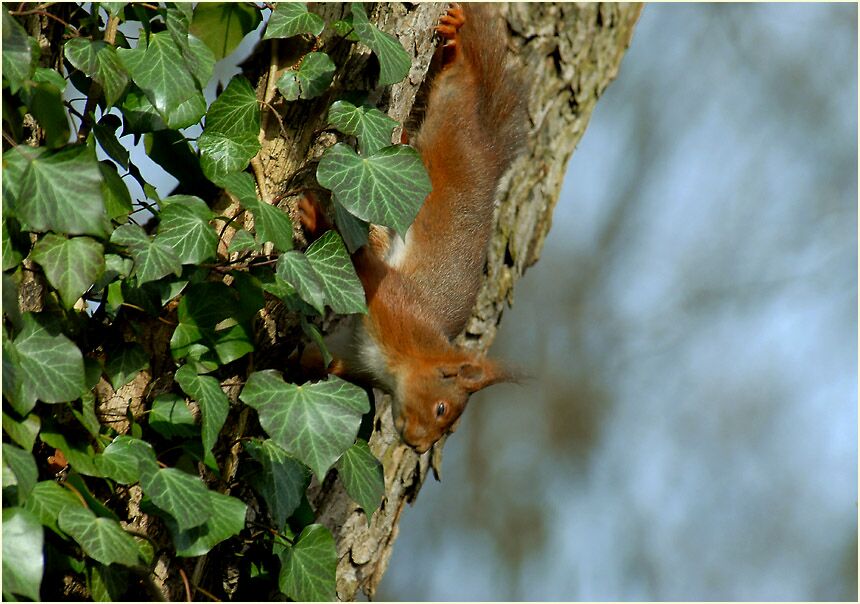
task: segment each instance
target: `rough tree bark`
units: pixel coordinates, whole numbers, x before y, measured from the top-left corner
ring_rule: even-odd
[[[514,4],[501,7],[511,31],[511,53],[528,72],[529,147],[501,185],[496,230],[491,242],[486,280],[462,343],[485,351],[493,341],[505,304],[512,301],[514,285],[526,269],[537,261],[547,234],[567,163],[584,130],[598,97],[616,75],[642,6],[613,4]],[[369,49],[345,43],[325,48],[342,67],[330,94],[314,101],[272,105],[276,77],[311,47],[308,40],[266,41],[243,67],[246,76],[258,84],[258,98],[267,103],[260,135],[263,148],[252,164],[263,200],[283,206],[296,218],[295,193],[312,186],[316,163],[324,149],[334,142],[336,136],[325,128],[325,110],[339,91],[368,84],[355,78],[373,78]],[[342,601],[354,599],[360,590],[372,597],[387,567],[396,540],[401,512],[416,496],[431,468],[439,477],[444,440],[422,457],[401,444],[392,423],[389,398],[377,392],[371,450],[383,462],[386,488],[384,503],[368,522],[337,479],[330,476],[321,484],[313,484],[309,499],[320,521],[331,529],[336,538],[338,555],[337,594]],[[425,77],[435,45],[433,29],[446,4],[378,4],[369,16],[384,30],[397,36],[414,60],[408,79],[370,98],[397,121],[407,122]],[[173,383],[168,327],[153,320],[142,344],[155,362],[133,381],[115,392],[103,378],[97,387],[98,410],[102,417],[123,417],[130,405],[133,411]],[[187,562],[161,555],[150,582],[152,598],[160,594],[170,600],[185,600],[184,573],[193,585],[218,584],[225,587],[237,577],[229,562],[218,560],[218,548],[205,557]],[[273,305],[264,313],[258,335],[264,342],[264,355],[275,362],[302,332]],[[241,469],[239,441],[250,423],[247,410],[232,413],[223,442],[229,446],[229,458],[223,461],[226,486]],[[163,527],[139,510],[140,488],[131,488],[129,502],[130,528],[148,536],[156,544],[167,543]],[[21,287],[21,306],[28,310],[41,308],[38,282]],[[343,17],[349,5],[322,3],[311,8],[329,22]],[[32,18],[29,29],[39,40],[50,40],[53,24],[47,19]],[[236,376],[222,384],[236,410],[242,376]],[[239,210],[228,198],[221,198],[219,212],[230,216]],[[303,236],[297,225],[295,236],[301,243]],[[49,41],[47,46],[56,49],[60,45]]]
[[[490,246],[487,276],[472,319],[461,339],[467,345],[484,351],[490,347],[506,303],[512,302],[514,283],[539,257],[570,156],[584,132],[597,99],[617,73],[642,5],[608,4],[513,4],[502,8],[511,30],[511,52],[526,69],[531,87],[528,96],[530,138],[528,152],[518,160],[500,189],[496,231]],[[386,491],[383,507],[373,515],[369,524],[337,480],[316,487],[312,500],[320,521],[330,528],[337,539],[338,563],[337,593],[341,600],[353,600],[360,590],[372,597],[387,567],[398,532],[398,524],[404,505],[413,501],[431,468],[439,477],[443,441],[422,457],[400,443],[391,419],[390,400],[377,391],[375,429],[369,446],[384,464]],[[434,49],[433,26],[446,7],[441,4],[380,4],[371,16],[384,30],[396,35],[414,58],[410,76],[379,99],[380,106],[399,122],[407,121]],[[283,133],[275,120],[269,120],[260,157],[266,190],[283,193],[285,181],[295,190],[302,179],[287,178],[311,165],[332,139],[331,135],[314,136],[323,126],[325,99],[297,115],[291,114],[283,121],[301,126]],[[368,59],[366,49],[352,48],[346,70],[352,69]],[[319,5],[316,10],[328,17],[339,17],[345,9],[341,6]],[[271,69],[289,65],[289,50]],[[267,83],[263,76],[259,89],[261,98],[266,98]]]

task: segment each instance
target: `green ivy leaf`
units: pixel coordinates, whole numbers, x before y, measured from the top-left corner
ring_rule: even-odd
[[[241,400],[258,411],[261,425],[270,437],[288,453],[309,466],[320,480],[339,457],[353,444],[363,414],[369,410],[369,402],[366,392],[359,387],[331,375],[327,381],[307,384],[301,386],[285,383],[275,371],[267,370],[251,374],[240,396]]]
[[[21,375],[27,390],[40,400],[47,403],[65,402],[78,398],[84,390],[84,371],[83,358],[79,349],[67,337],[40,323],[40,319],[32,313],[24,313],[23,318],[23,328],[15,340],[14,345],[19,357]]]
[[[40,51],[37,41],[28,35],[25,29],[9,14],[7,10],[2,10],[2,71],[3,79],[8,83],[11,93],[15,94],[26,80],[32,78],[40,55]]]
[[[49,233],[37,242],[31,253],[31,258],[43,268],[50,284],[57,289],[66,308],[71,308],[75,303],[103,274],[105,265],[103,246],[89,237],[77,237],[69,239]]]
[[[245,503],[236,498],[212,491],[208,491],[209,502],[207,507],[211,510],[211,514],[204,524],[187,530],[180,530],[176,522],[171,519],[165,520],[168,528],[172,534],[177,556],[184,557],[194,557],[206,554],[219,543],[241,532],[244,527],[247,508]]]
[[[336,597],[336,578],[337,556],[334,538],[327,528],[319,524],[311,524],[303,530],[296,543],[285,551],[282,557],[282,564],[279,576],[279,589],[294,601],[334,601]]]
[[[119,58],[130,74],[134,82],[146,95],[167,125],[172,129],[184,128],[197,123],[206,111],[206,101],[195,79],[190,72],[180,50],[168,31],[149,35],[147,44],[147,36],[141,35],[137,48],[131,49],[118,49]]]
[[[95,451],[91,443],[67,431],[61,433],[61,428],[52,422],[42,429],[39,438],[46,444],[61,451],[69,463],[76,472],[86,475],[99,477],[103,475],[97,465]]]
[[[347,101],[339,100],[332,104],[329,110],[328,119],[329,124],[345,134],[357,136],[360,153],[364,156],[371,155],[385,147],[390,146],[393,129],[397,126],[398,122],[374,107],[357,106]]]
[[[321,159],[317,171],[317,177],[320,184],[333,191],[337,199],[350,213],[366,221],[391,227],[403,237],[431,189],[430,181],[420,156],[416,150],[406,145],[398,145],[387,147],[367,157],[360,157],[347,144],[339,143],[327,150]]]
[[[198,144],[201,154],[200,162],[205,176],[217,183],[219,178],[231,173],[244,170],[259,150],[260,109],[254,90],[246,78],[236,75],[227,87],[211,105],[206,115],[206,124],[203,132],[198,139]]]
[[[4,508],[2,512],[2,588],[4,599],[15,600],[13,594],[21,595],[37,602],[40,598],[39,594],[44,568],[44,559],[43,548],[44,534],[41,526],[31,513],[20,508]],[[4,17],[4,33],[6,29],[6,22]],[[4,53],[4,73],[5,71],[5,51]],[[4,16],[7,10],[3,10]]]
[[[93,133],[96,139],[108,156],[115,161],[126,170],[129,168],[129,151],[117,138],[116,131],[122,122],[116,115],[110,114],[104,114],[97,124],[93,124]]]
[[[30,414],[22,420],[17,420],[4,412],[2,414],[2,427],[12,440],[27,452],[31,451],[41,427],[41,421],[38,415],[34,414]]]
[[[10,231],[12,227],[8,226],[6,217],[2,217],[2,253],[0,253],[2,257],[2,270],[5,271],[17,267],[23,258],[23,255],[15,248]]]
[[[334,231],[329,231],[312,244],[306,252],[306,256],[311,266],[320,278],[326,302],[334,311],[340,314],[361,313],[366,312],[365,293],[362,285],[357,276],[349,255],[339,234]]]
[[[160,113],[147,97],[145,93],[136,86],[132,86],[126,94],[122,104],[122,112],[124,116],[124,122],[123,135],[131,133],[139,134],[148,132],[164,130],[167,126]]]
[[[252,484],[265,501],[276,528],[280,531],[285,525],[287,520],[299,506],[303,495],[310,481],[310,473],[304,465],[291,457],[271,439],[261,441],[252,440],[245,442],[245,449],[253,459],[261,464],[263,471],[253,477]]]
[[[139,481],[142,474],[154,474],[158,468],[155,454],[150,444],[140,439],[124,435],[120,435],[115,438],[95,460],[102,474],[122,484],[132,484]]]
[[[177,8],[168,8],[166,12],[166,24],[173,40],[179,47],[183,58],[188,68],[201,88],[205,88],[212,76],[216,59],[214,54],[206,44],[197,37],[189,33],[189,29],[192,16],[190,6],[185,13],[182,5],[178,3]]]
[[[2,388],[3,396],[7,399],[14,410],[20,415],[26,415],[32,410],[36,402],[36,395],[28,385],[21,367],[21,357],[12,341],[6,338],[4,333],[2,344]],[[23,328],[23,319],[20,315],[17,320],[21,324],[18,328]],[[8,290],[4,282],[4,293]],[[17,309],[17,297],[14,305]]]
[[[31,453],[13,445],[8,443],[2,443],[3,461],[4,466],[8,466],[14,476],[14,482],[17,486],[17,499],[19,503],[25,502],[28,496],[38,480],[38,471],[35,460]],[[7,486],[6,478],[4,476],[3,487]]]
[[[306,33],[317,36],[324,30],[324,21],[318,15],[308,12],[306,4],[299,2],[278,2],[269,19],[266,30],[261,39],[280,38],[286,38]]]
[[[198,264],[215,256],[218,238],[218,234],[209,222],[214,215],[204,201],[195,196],[175,195],[162,199],[161,220],[156,238],[173,249],[183,264]]]
[[[36,232],[52,231],[60,233],[106,236],[108,224],[101,189],[102,176],[93,149],[85,145],[70,146],[55,152],[41,152],[23,145],[19,145],[4,153],[4,160],[25,164],[26,168],[21,176],[20,189],[12,200],[16,216],[25,224],[28,230]],[[7,161],[4,161],[4,177],[14,176],[5,174]]]
[[[148,423],[151,428],[166,438],[177,437],[192,437],[196,432],[195,420],[184,398],[172,393],[165,393],[156,397],[153,402],[148,419]]]
[[[305,254],[297,251],[289,251],[279,257],[276,266],[276,272],[277,276],[292,285],[303,299],[316,309],[319,314],[324,314],[325,296],[325,287]]]
[[[69,142],[70,131],[67,113],[63,103],[62,88],[57,86],[53,78],[48,79],[43,76],[41,82],[33,84],[29,83],[25,84],[22,95],[22,99],[39,125],[45,131],[45,144],[48,148],[55,149],[63,146]],[[43,72],[56,74],[63,86],[65,82],[56,71],[42,68],[38,68],[36,73]]]
[[[82,37],[69,39],[64,46],[64,54],[71,64],[99,84],[104,92],[106,104],[111,107],[120,99],[128,84],[129,78],[114,46],[100,40],[93,41]]]
[[[112,220],[125,221],[127,217],[132,211],[132,201],[128,189],[126,185],[111,162],[107,161],[103,161],[99,163],[99,168],[103,179],[102,186],[102,192],[107,213]]]
[[[70,490],[61,486],[53,480],[47,480],[36,483],[24,507],[43,525],[62,535],[58,525],[58,518],[60,511],[66,507],[83,505],[81,500]]]
[[[185,365],[178,369],[174,377],[184,392],[199,403],[202,419],[202,440],[205,453],[212,451],[229,412],[229,401],[215,377],[198,375],[190,366]]]
[[[94,562],[87,565],[87,586],[93,601],[98,602],[106,602],[121,601],[122,597],[130,586],[127,571],[121,567],[113,566],[107,566]]]
[[[116,390],[128,383],[143,369],[149,366],[149,357],[140,345],[136,344],[125,345],[121,348],[113,352],[106,361],[104,370],[108,377],[115,391]]]
[[[336,67],[334,63],[327,54],[320,52],[311,52],[306,55],[297,69],[285,70],[276,83],[278,89],[287,101],[292,101],[300,98],[307,99],[318,97],[327,90],[331,83]]]
[[[193,285],[179,302],[178,311],[179,324],[171,339],[171,349],[176,359],[187,358],[196,360],[211,349],[215,351],[221,364],[226,364],[254,350],[252,333],[248,323],[250,316],[246,316],[237,297],[237,291],[221,283],[208,282]]]
[[[97,517],[88,509],[82,506],[69,506],[64,508],[59,512],[58,521],[59,528],[74,539],[81,547],[86,555],[105,565],[116,563],[128,566],[136,566],[142,562],[141,552],[134,538],[122,528],[117,521],[107,518]]]
[[[198,478],[175,468],[163,468],[153,473],[143,472],[140,481],[145,493],[157,507],[169,514],[176,522],[180,530],[185,530],[204,524],[213,512],[209,504],[209,492],[204,483]]]
[[[151,239],[139,225],[128,224],[117,228],[111,236],[111,242],[120,245],[126,246],[134,261],[134,270],[139,284],[158,280],[172,273],[178,277],[181,273],[181,261],[172,247],[167,243],[157,238]]]
[[[228,247],[228,253],[233,253],[257,249],[258,246],[252,234],[243,229],[239,229],[234,234]]]
[[[272,242],[277,251],[286,251],[292,249],[292,239],[293,231],[292,222],[288,214],[281,209],[261,201],[257,197],[253,177],[249,174],[243,172],[230,174],[220,179],[218,183],[239,201],[241,205],[252,213],[255,219],[255,229],[260,242]]]
[[[369,224],[353,215],[346,210],[341,203],[337,200],[337,196],[333,194],[334,217],[336,226],[344,241],[349,252],[353,253],[368,243],[369,237]]]
[[[255,7],[242,3],[199,3],[195,9],[190,29],[191,33],[203,41],[212,51],[216,60],[220,60],[232,52],[247,34],[257,28],[261,20],[260,10]]]
[[[384,477],[382,465],[370,450],[367,442],[359,438],[354,445],[347,450],[338,462],[337,469],[346,489],[349,494],[363,509],[368,520],[379,506],[385,491]]]
[[[401,81],[409,72],[411,61],[409,56],[395,36],[381,31],[374,25],[370,23],[362,5],[354,2],[352,6],[353,25],[356,34],[361,42],[370,48],[378,58],[380,66],[379,86],[386,86]]]

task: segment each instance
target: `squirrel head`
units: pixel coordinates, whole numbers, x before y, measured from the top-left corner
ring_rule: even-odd
[[[443,436],[450,431],[464,410],[470,394],[496,383],[516,380],[515,376],[494,361],[475,355],[465,357],[461,360],[443,363],[431,362],[410,366],[408,371],[401,375],[394,395],[393,410],[394,422],[404,442],[420,453],[424,453]]]

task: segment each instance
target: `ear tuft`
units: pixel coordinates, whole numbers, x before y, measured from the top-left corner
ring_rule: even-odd
[[[473,393],[496,383],[517,381],[516,374],[492,360],[481,357],[476,357],[470,361],[462,363],[458,369],[457,382],[466,392]]]

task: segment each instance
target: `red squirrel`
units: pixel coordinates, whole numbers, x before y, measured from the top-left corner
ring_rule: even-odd
[[[336,357],[328,372],[366,379],[393,395],[393,421],[404,442],[422,454],[450,430],[463,411],[470,394],[497,382],[513,380],[512,374],[495,362],[453,343],[470,318],[481,283],[493,221],[494,202],[500,178],[524,146],[526,124],[525,103],[526,88],[518,72],[506,64],[507,32],[493,6],[466,4],[450,8],[435,29],[444,43],[437,55],[442,67],[431,83],[423,122],[413,141],[429,173],[432,189],[403,240],[387,228],[372,226],[368,244],[353,253],[353,263],[365,290],[369,313],[356,319],[351,341],[341,350],[331,349]]]

